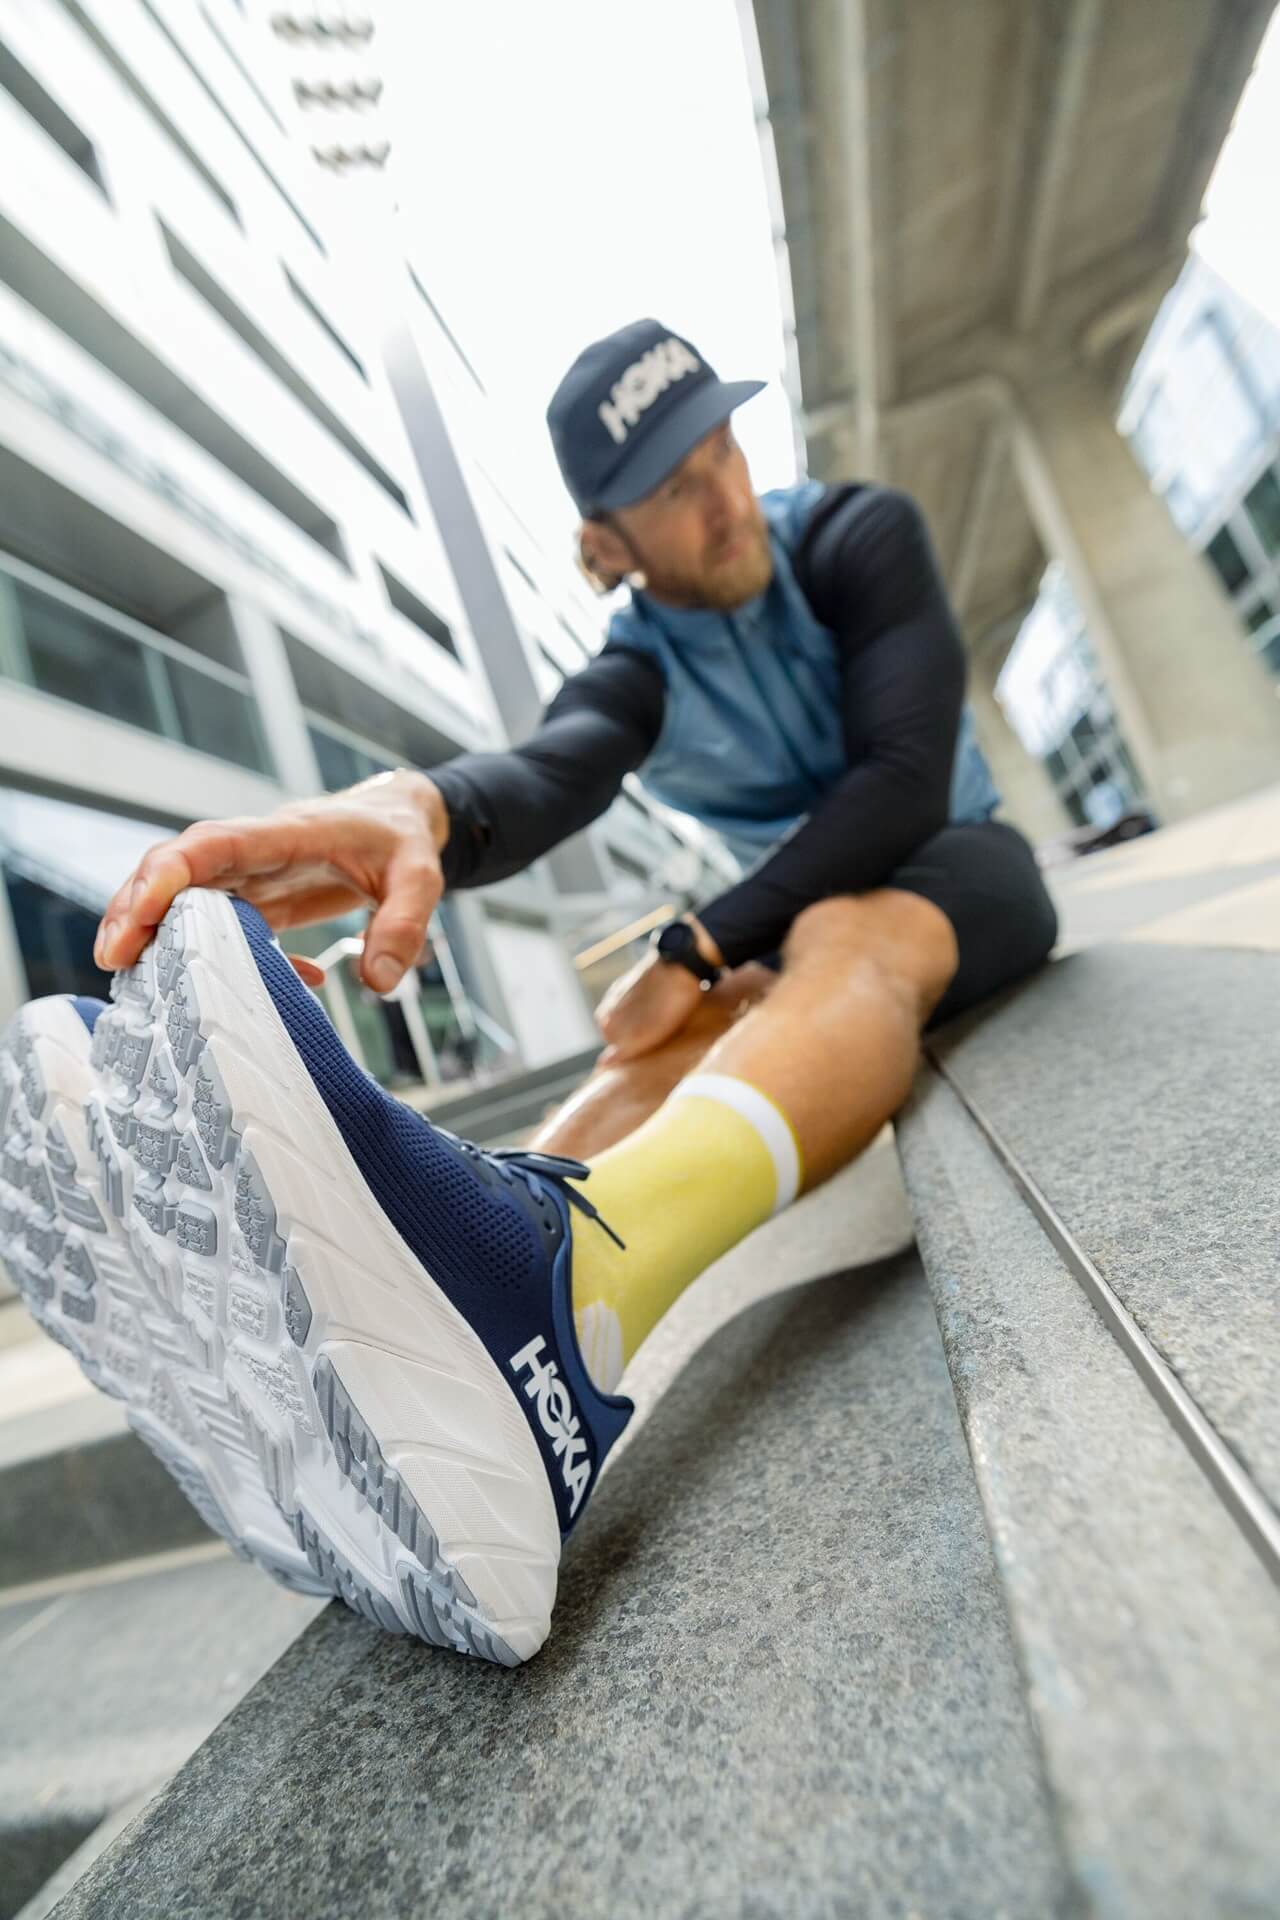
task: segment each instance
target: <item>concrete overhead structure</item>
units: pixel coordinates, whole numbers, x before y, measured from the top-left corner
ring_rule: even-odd
[[[870,477],[908,489],[925,509],[972,655],[969,697],[1010,813],[1036,835],[1066,824],[1047,778],[1013,738],[992,695],[994,680],[1050,557],[1062,561],[1085,617],[1123,732],[1159,816],[1167,823],[1273,782],[1280,767],[1280,699],[1211,572],[1187,545],[1113,423],[1123,384],[1161,301],[1179,273],[1207,184],[1274,6],[1270,0],[797,0],[753,0],[776,161],[795,318],[794,356],[811,474],[822,479]]]

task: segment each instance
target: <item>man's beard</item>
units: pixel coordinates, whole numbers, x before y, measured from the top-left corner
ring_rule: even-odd
[[[773,572],[772,554],[763,515],[740,535],[740,547],[718,563],[713,558],[694,574],[656,570],[642,560],[647,592],[660,601],[693,610],[731,611],[761,594],[769,586]]]

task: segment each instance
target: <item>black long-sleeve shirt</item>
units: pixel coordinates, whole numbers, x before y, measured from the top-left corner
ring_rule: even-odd
[[[923,517],[907,495],[879,486],[841,485],[821,498],[792,555],[793,572],[817,619],[834,633],[840,661],[842,722],[848,769],[795,832],[730,889],[696,911],[731,966],[775,950],[802,908],[830,895],[871,890],[948,819],[952,768],[966,682],[964,646],[947,601]],[[464,755],[431,771],[450,811],[450,837],[442,857],[448,887],[484,884],[515,873],[603,813],[619,792],[624,774],[641,767],[661,732],[666,689],[658,664],[639,652],[611,645],[561,687],[532,738],[509,752]]]

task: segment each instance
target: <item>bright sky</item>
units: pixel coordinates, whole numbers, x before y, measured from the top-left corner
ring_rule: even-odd
[[[692,339],[725,378],[766,378],[770,387],[735,416],[759,491],[795,479],[791,426],[781,382],[782,326],[765,191],[736,0],[466,0],[389,0],[380,9],[378,67],[387,80],[385,107],[398,169],[397,193],[418,242],[418,261],[432,292],[509,424],[510,476],[551,540],[564,538],[576,519],[555,465],[542,415],[554,386],[583,345],[629,320],[652,314]],[[1278,12],[1211,186],[1196,245],[1227,280],[1280,325],[1280,260],[1275,209],[1280,172],[1280,19]]]
[[[1276,216],[1280,194],[1280,8],[1273,19],[1206,195],[1206,216],[1193,240],[1205,260],[1274,324],[1280,327],[1280,225]]]
[[[552,454],[543,414],[553,389],[583,346],[621,325],[650,315],[691,339],[724,379],[763,378],[771,384],[734,416],[759,491],[796,478],[789,411],[781,383],[782,325],[764,182],[735,0],[469,0],[463,5],[402,0],[380,16],[379,49],[401,206],[420,240],[419,263],[432,294],[511,427],[512,470],[526,475],[557,539],[577,523]]]

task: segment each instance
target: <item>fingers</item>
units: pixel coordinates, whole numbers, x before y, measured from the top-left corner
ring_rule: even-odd
[[[178,891],[191,883],[186,856],[178,852],[178,842],[169,842],[152,849],[109,903],[95,939],[94,961],[105,970],[128,967],[137,960],[153,929]],[[152,919],[144,920],[139,909],[145,906],[148,910],[163,893],[164,903]]]
[[[326,977],[324,971],[310,959],[301,955],[291,953],[286,956],[297,973],[308,986],[316,988],[323,987]]]
[[[418,846],[398,851],[387,868],[385,896],[369,923],[360,969],[364,981],[377,992],[388,993],[419,958],[429,921],[444,888],[438,861]]]
[[[95,942],[94,957],[99,966],[109,970],[134,964],[177,894],[185,887],[214,885],[229,878],[273,872],[297,855],[299,828],[296,821],[234,819],[225,821],[196,823],[174,839],[153,846],[108,905]]]

